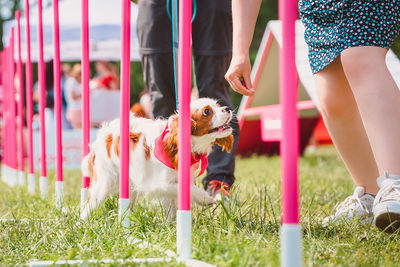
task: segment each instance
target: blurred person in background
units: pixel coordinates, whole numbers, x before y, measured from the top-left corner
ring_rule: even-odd
[[[81,99],[82,95],[81,82],[81,64],[75,64],[72,69],[70,77],[67,78],[65,82],[65,92],[67,103],[67,109],[66,116],[68,120],[71,124],[73,128],[78,129],[82,127],[81,112]]]
[[[53,64],[53,59],[45,64],[45,84],[46,90],[45,105],[45,121],[46,131],[53,132],[55,128],[54,103],[54,83]],[[71,129],[71,125],[69,123],[66,118],[66,111],[65,104],[62,104],[62,128],[63,130],[67,129]],[[33,100],[35,104],[35,110],[38,111],[39,93],[38,80],[34,85]],[[62,103],[66,103],[65,98],[62,93]],[[64,91],[63,84],[62,82],[61,87],[62,92]]]
[[[119,75],[117,67],[113,64],[109,62],[105,61],[96,61],[95,64],[96,73],[90,83],[90,88],[93,89],[119,90],[120,88],[119,79]]]

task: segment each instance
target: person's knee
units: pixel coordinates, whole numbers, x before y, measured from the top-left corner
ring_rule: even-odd
[[[341,62],[346,76],[350,83],[353,81],[358,81],[361,79],[365,79],[366,75],[367,75],[375,70],[378,67],[386,65],[385,60],[387,50],[380,47],[372,47],[368,46],[366,47],[355,47],[349,48],[345,50],[341,53]]]
[[[328,94],[324,95],[319,97],[321,112],[323,115],[324,113],[324,117],[331,118],[339,118],[343,116],[348,113],[347,112],[348,108],[349,108],[348,103],[345,99],[338,98],[336,97],[332,97]]]

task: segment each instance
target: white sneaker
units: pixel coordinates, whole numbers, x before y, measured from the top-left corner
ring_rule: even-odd
[[[379,228],[384,231],[388,233],[392,233],[397,230],[400,226],[400,175],[389,175],[386,171],[384,175],[385,176],[377,178],[377,182],[380,189],[375,199],[373,208],[374,218],[374,224]]]
[[[373,195],[365,194],[365,188],[361,186],[357,186],[351,196],[347,197],[344,201],[337,205],[335,214],[324,218],[322,224],[323,226],[327,226],[331,224],[337,225],[343,222],[353,221],[356,217],[360,224],[364,225],[372,223],[373,217],[372,209],[374,201]]]

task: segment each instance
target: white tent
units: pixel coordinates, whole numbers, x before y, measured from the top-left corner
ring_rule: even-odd
[[[93,0],[89,2],[89,32],[90,60],[105,60],[120,61],[121,1],[105,0]],[[60,42],[60,56],[62,61],[79,61],[81,58],[81,0],[62,0],[59,4]],[[53,9],[51,5],[43,9],[44,56],[46,61],[53,57],[53,36],[52,32],[53,22]],[[31,34],[31,51],[32,61],[36,62],[38,57],[37,27],[38,23],[38,12],[37,7],[32,5],[30,14]],[[131,61],[137,61],[140,59],[139,55],[138,42],[136,34],[136,21],[138,13],[138,8],[136,4],[132,2],[131,7],[131,20],[132,24],[131,31]],[[8,42],[11,27],[16,25],[16,21],[9,21],[4,24],[3,29],[3,43],[7,44]],[[24,59],[26,52],[25,45],[25,17],[21,16],[21,25],[22,55]]]

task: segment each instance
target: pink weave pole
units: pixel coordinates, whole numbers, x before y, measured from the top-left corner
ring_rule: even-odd
[[[16,126],[16,111],[15,88],[15,72],[14,49],[14,27],[12,27],[11,32],[9,44],[9,59],[8,57],[9,69],[8,75],[9,83],[10,110],[10,140],[10,162],[11,172],[10,179],[11,185],[16,185],[18,181],[17,160],[17,142],[16,135],[17,137]]]
[[[9,46],[4,47],[3,56],[3,63],[2,67],[3,77],[3,86],[4,90],[3,99],[2,105],[3,103],[3,110],[4,128],[3,126],[4,138],[2,143],[4,146],[4,151],[3,155],[5,164],[4,173],[2,171],[2,178],[5,183],[10,184],[11,173],[10,152],[10,129],[11,131],[10,122],[10,89],[9,68]]]
[[[26,88],[26,109],[27,131],[27,143],[28,165],[28,190],[31,194],[35,192],[35,178],[33,158],[33,131],[32,127],[33,117],[33,84],[32,71],[31,52],[30,41],[31,43],[30,34],[30,29],[29,6],[29,0],[25,0],[25,15],[26,23],[25,27],[26,39],[26,60],[25,64]]]
[[[283,213],[281,233],[281,266],[302,266],[301,246],[301,228],[299,224],[299,204],[298,181],[299,134],[298,118],[296,105],[297,103],[297,93],[298,81],[297,72],[295,64],[295,22],[297,18],[297,0],[280,0],[279,5],[279,16],[282,23],[282,47],[280,53],[280,101],[282,104],[282,137],[281,148],[282,170],[282,209]]]
[[[3,67],[4,73],[4,95],[4,116],[5,126],[4,124],[5,137],[4,141],[5,151],[4,155],[6,164],[7,166],[7,172],[5,178],[5,180],[8,184],[10,180],[10,176],[9,171],[11,169],[10,160],[10,129],[11,131],[10,122],[10,91],[9,68],[9,46],[8,46],[4,48],[4,63]]]
[[[6,155],[5,148],[5,144],[4,140],[6,140],[5,133],[5,124],[6,105],[6,95],[5,76],[5,72],[7,68],[5,66],[5,58],[4,56],[6,47],[4,45],[2,51],[0,51],[1,76],[1,84],[2,90],[1,105],[0,114],[3,124],[1,130],[1,140],[3,140],[1,143],[1,148],[2,152],[1,159],[2,165],[6,165],[6,159],[5,161]],[[4,169],[2,166],[2,171],[1,176],[2,174],[2,181],[4,178]]]
[[[178,200],[177,223],[177,251],[179,256],[187,259],[191,258],[191,224],[192,222],[190,206],[190,164],[191,146],[190,141],[191,131],[190,108],[191,80],[191,29],[192,7],[192,0],[186,1],[179,1],[179,41],[178,64],[178,92],[179,114],[179,125],[178,176]]]
[[[7,49],[6,45],[1,52],[1,75],[2,97],[1,101],[2,109],[0,110],[3,123],[1,131],[1,138],[2,142],[1,144],[2,154],[1,177],[2,181],[7,183],[8,181],[7,176],[8,178],[8,157],[7,159],[8,151],[8,135],[7,135],[9,127],[8,126],[8,121],[7,115],[8,111],[7,106],[8,108],[8,99],[7,92],[8,94],[7,79],[7,59],[6,57]]]
[[[54,16],[53,27],[53,32],[54,62],[53,66],[54,82],[54,101],[55,117],[56,149],[56,185],[55,183],[56,191],[56,206],[61,207],[63,203],[64,192],[63,183],[63,166],[62,143],[62,103],[61,80],[61,74],[60,51],[60,45],[59,22],[59,13],[58,4],[59,0],[53,0],[53,12]]]
[[[130,37],[131,15],[131,4],[130,0],[122,0],[121,11],[121,19],[122,17],[121,26],[121,85],[120,100],[121,104],[120,109],[120,152],[121,150],[120,159],[120,188],[119,211],[119,217],[121,222],[124,227],[129,227],[129,221],[128,217],[129,211],[129,129],[130,95]]]
[[[90,109],[89,80],[90,76],[89,53],[89,19],[88,0],[82,0],[82,28],[81,32],[82,48],[82,57],[81,61],[82,71],[81,75],[82,95],[82,103],[81,101],[82,109],[82,159],[89,153],[90,133]],[[88,188],[90,184],[90,178],[86,176],[82,176],[81,205],[85,204],[88,199]]]
[[[17,51],[18,55],[17,68],[18,86],[19,84],[18,93],[18,118],[19,128],[18,126],[19,134],[19,179],[18,183],[21,185],[25,185],[25,160],[24,137],[24,91],[23,66],[21,54],[21,25],[20,21],[21,15],[20,9],[15,12],[15,18],[17,22]]]
[[[45,123],[45,116],[46,94],[45,71],[45,67],[43,51],[43,34],[42,11],[42,0],[37,0],[38,18],[38,55],[39,53],[38,62],[38,75],[39,97],[39,116],[40,138],[40,191],[42,198],[46,198],[47,194],[47,183],[48,185],[47,177],[46,154],[46,146]]]

